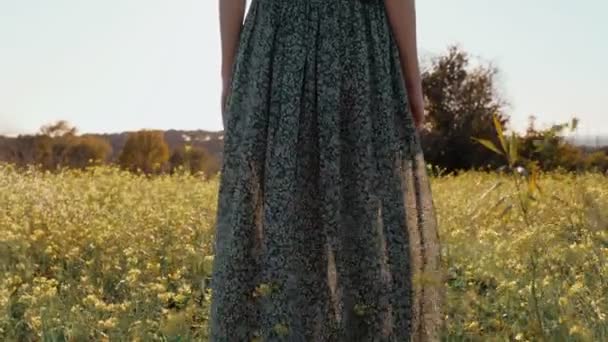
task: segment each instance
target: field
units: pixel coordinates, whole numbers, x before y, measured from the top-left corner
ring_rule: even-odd
[[[34,170],[18,172],[9,166],[0,167],[0,341],[61,341],[112,340],[171,341],[206,340],[206,323],[210,293],[205,290],[212,260],[211,247],[218,180],[204,181],[186,174],[148,178],[104,166],[88,171],[65,171],[55,175]],[[515,176],[470,171],[460,176],[432,177],[432,187],[441,227],[441,236],[449,278],[448,303],[444,341],[511,341],[608,341],[608,178],[599,174],[573,174],[556,172],[539,176],[541,192],[533,192],[534,201],[526,195],[526,185]]]

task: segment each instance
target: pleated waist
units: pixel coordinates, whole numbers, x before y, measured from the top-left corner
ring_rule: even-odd
[[[386,70],[398,63],[397,51],[392,36],[383,0],[253,0],[245,22],[243,38],[241,42],[243,53],[247,54],[261,44],[268,44],[273,48],[268,52],[274,55],[283,51],[283,47],[304,49],[300,53],[312,52],[319,55],[320,49],[345,65],[356,54],[366,55],[366,61]],[[299,58],[295,53],[292,58]]]
[[[318,15],[319,20],[328,21],[336,21],[341,26],[345,27],[354,26],[364,30],[366,26],[373,25],[385,26],[387,19],[383,0],[253,0],[251,6],[251,12],[256,12],[262,16],[268,15],[271,22],[275,25],[291,25],[295,22],[308,19],[312,16]]]
[[[370,4],[374,3],[379,4],[383,2],[383,0],[253,0],[252,3],[259,2],[270,2],[288,4],[294,4],[303,3],[316,4],[339,3],[339,2],[348,3],[359,3]]]
[[[313,7],[334,6],[338,5],[349,6],[355,6],[359,5],[368,6],[379,6],[383,4],[383,0],[253,0],[252,4],[257,2],[262,3],[274,4],[281,7],[293,7],[304,6],[308,7],[315,6]]]

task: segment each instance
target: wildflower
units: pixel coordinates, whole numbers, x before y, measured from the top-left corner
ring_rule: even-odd
[[[105,329],[111,329],[115,327],[117,323],[117,319],[115,317],[111,317],[111,318],[104,320],[97,321],[100,328]]]

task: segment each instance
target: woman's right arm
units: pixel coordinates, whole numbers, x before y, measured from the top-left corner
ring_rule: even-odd
[[[401,66],[412,112],[417,128],[422,125],[424,118],[424,103],[418,57],[415,0],[384,0],[389,22],[398,47],[400,58]]]

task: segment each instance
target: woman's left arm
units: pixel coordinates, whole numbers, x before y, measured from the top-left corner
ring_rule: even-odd
[[[228,92],[232,77],[232,67],[235,58],[243,23],[246,5],[246,0],[219,0],[219,8],[220,28],[222,51],[222,58],[221,73],[223,85],[222,94],[222,110],[224,109],[226,97]]]

